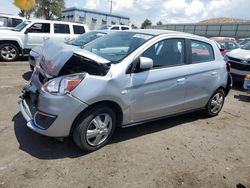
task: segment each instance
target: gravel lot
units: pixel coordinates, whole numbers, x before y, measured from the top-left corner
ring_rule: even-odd
[[[0,187],[97,187],[198,187],[239,188],[250,187],[250,96],[241,90],[241,86],[234,86],[226,100],[224,108],[220,115],[214,118],[207,119],[199,112],[154,122],[124,129],[118,129],[109,145],[93,153],[84,153],[75,146],[71,139],[67,139],[62,143],[50,138],[39,135],[26,128],[25,122],[20,113],[17,105],[18,97],[21,88],[26,85],[30,74],[27,61],[9,63],[0,63],[0,166]]]

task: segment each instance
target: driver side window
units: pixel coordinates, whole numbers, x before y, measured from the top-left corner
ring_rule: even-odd
[[[32,33],[50,33],[50,24],[48,23],[37,23],[33,24],[30,28]]]
[[[143,52],[142,57],[147,57],[152,59],[153,61],[153,67],[165,67],[183,65],[184,63],[184,52],[185,50],[184,39],[175,38],[173,39],[169,39],[163,40],[151,46],[150,48]]]

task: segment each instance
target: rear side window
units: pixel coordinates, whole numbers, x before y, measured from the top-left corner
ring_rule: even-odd
[[[81,34],[85,33],[85,30],[83,26],[73,25],[74,34]]]
[[[204,42],[193,40],[191,40],[192,59],[192,63],[199,63],[213,61],[214,59],[214,54],[212,46],[209,44]]]
[[[129,30],[129,28],[127,27],[121,27],[121,30]]]
[[[54,24],[54,33],[61,34],[70,34],[70,32],[69,25],[65,24]]]

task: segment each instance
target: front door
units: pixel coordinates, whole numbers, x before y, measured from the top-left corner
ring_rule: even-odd
[[[34,23],[31,27],[30,25],[29,31],[26,35],[25,33],[24,44],[24,48],[27,49],[32,49],[33,47],[40,46],[47,40],[49,40],[51,36],[50,31],[50,23]]]
[[[156,43],[149,48],[141,54],[141,57],[147,57],[153,59],[153,68],[149,70],[143,71],[139,70],[131,74],[131,86],[129,89],[131,103],[130,106],[130,122],[137,122],[160,117],[168,115],[182,111],[185,92],[185,84],[186,80],[185,75],[185,45],[185,40],[177,38],[175,39],[166,39]]]

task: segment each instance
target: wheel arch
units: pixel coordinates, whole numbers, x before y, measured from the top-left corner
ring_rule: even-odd
[[[14,45],[18,48],[19,52],[19,53],[23,53],[22,47],[20,45],[18,41],[14,40],[1,40],[0,43],[0,45],[9,43]]]
[[[116,120],[117,120],[116,124],[117,126],[121,126],[123,121],[123,114],[122,109],[119,104],[113,101],[106,100],[104,101],[100,101],[92,104],[78,114],[74,120],[71,126],[69,135],[72,135],[73,132],[75,127],[77,124],[77,122],[79,119],[81,117],[88,111],[99,106],[107,106],[111,108],[115,112],[116,116]]]

